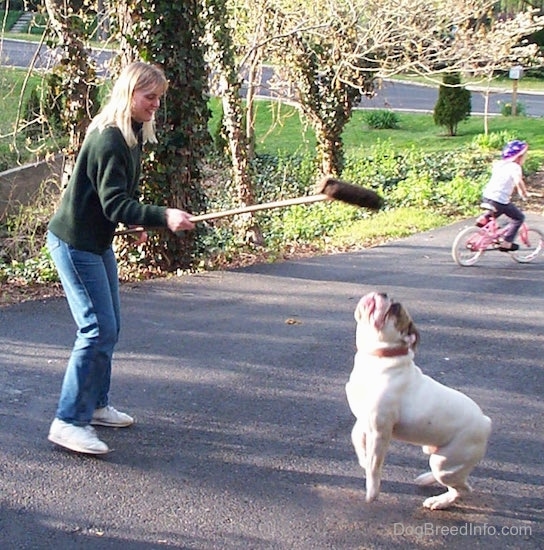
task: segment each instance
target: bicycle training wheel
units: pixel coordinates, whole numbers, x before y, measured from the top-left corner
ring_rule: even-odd
[[[527,239],[525,243],[523,239],[519,239],[519,249],[509,253],[513,260],[520,263],[528,263],[532,261],[543,254],[544,248],[544,235],[539,229],[529,228],[527,231]]]
[[[452,257],[457,264],[461,266],[471,266],[475,264],[483,253],[483,250],[477,248],[476,244],[479,239],[480,228],[472,226],[464,229],[456,236],[452,246]]]

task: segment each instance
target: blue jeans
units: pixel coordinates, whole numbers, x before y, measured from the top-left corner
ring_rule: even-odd
[[[63,381],[56,417],[66,422],[79,426],[88,425],[96,408],[105,407],[108,403],[108,394],[110,387],[112,354],[117,342],[120,328],[120,306],[117,262],[112,248],[100,255],[75,249],[49,231],[47,235],[47,246],[56,267],[73,317],[78,329],[76,338]]]
[[[496,212],[495,216],[498,217],[503,214],[510,218],[510,220],[503,237],[504,241],[512,243],[525,219],[523,212],[512,203],[504,204],[488,199],[484,197],[484,201],[492,204],[496,208]]]

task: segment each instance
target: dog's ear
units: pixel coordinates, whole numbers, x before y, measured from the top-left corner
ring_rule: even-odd
[[[415,351],[420,339],[420,335],[409,313],[399,302],[393,304],[392,309],[395,305],[396,322],[396,326],[402,336],[402,340]]]
[[[354,314],[354,318],[358,324],[361,320],[363,315],[364,307],[364,300],[365,299],[361,298],[358,303],[355,309]]]
[[[420,339],[420,334],[414,323],[411,321],[408,326],[408,329],[404,338],[406,342],[414,351],[419,343]]]

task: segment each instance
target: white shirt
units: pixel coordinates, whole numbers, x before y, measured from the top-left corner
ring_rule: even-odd
[[[501,204],[506,204],[510,203],[512,194],[516,185],[522,178],[522,169],[520,165],[514,161],[502,159],[494,162],[490,179],[483,190],[483,197],[497,202]]]

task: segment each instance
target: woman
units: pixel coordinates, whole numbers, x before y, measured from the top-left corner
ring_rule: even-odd
[[[115,84],[109,101],[91,123],[59,207],[48,226],[47,245],[57,269],[72,314],[78,328],[77,335],[65,374],[55,418],[51,424],[48,439],[54,443],[77,452],[95,454],[108,453],[108,446],[98,438],[93,425],[125,427],[135,422],[132,417],[113,408],[108,402],[111,374],[111,363],[120,328],[120,307],[117,262],[111,245],[118,222],[133,226],[165,226],[172,231],[189,230],[195,227],[186,211],[138,202],[138,183],[140,174],[142,144],[155,141],[154,115],[168,86],[164,73],[157,66],[135,61],[124,69]],[[147,238],[144,231],[140,240]]]

